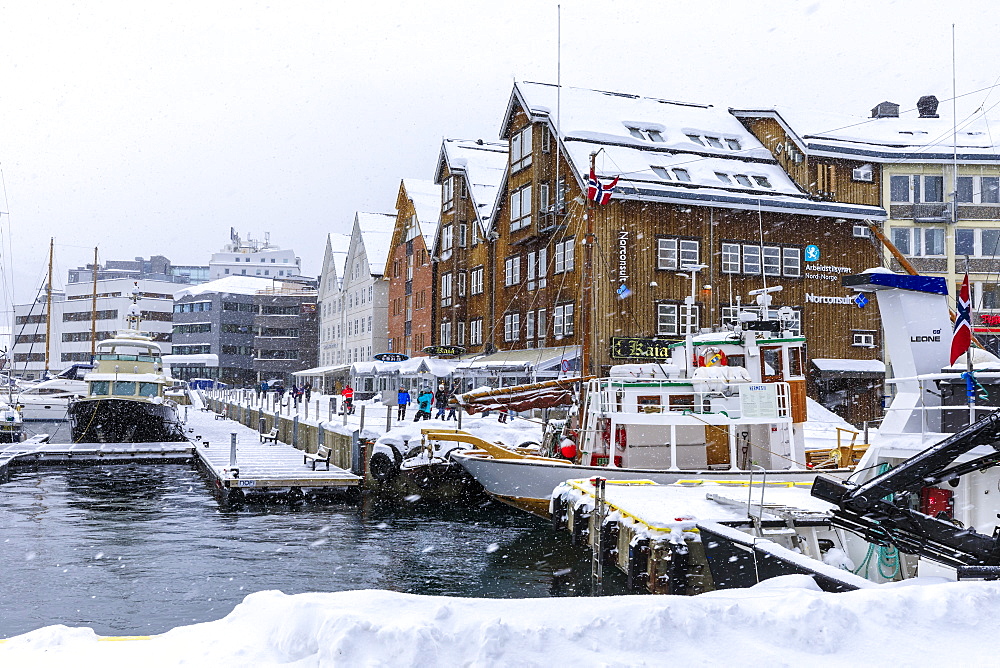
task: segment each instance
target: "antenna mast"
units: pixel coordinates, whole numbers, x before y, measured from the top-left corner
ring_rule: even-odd
[[[51,331],[52,309],[52,291],[53,269],[54,238],[50,238],[50,248],[48,268],[47,298],[46,317],[46,331],[45,348],[44,375],[48,374],[50,366],[50,351]]]

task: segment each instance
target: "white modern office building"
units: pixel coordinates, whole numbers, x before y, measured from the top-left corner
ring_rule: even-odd
[[[265,242],[249,238],[245,243],[235,231],[231,231],[231,241],[219,252],[212,254],[209,265],[209,280],[215,280],[233,275],[252,276],[267,278],[282,278],[301,275],[301,261],[292,249],[282,249],[269,243],[269,235],[265,235]]]

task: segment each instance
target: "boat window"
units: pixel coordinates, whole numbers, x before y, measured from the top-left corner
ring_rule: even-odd
[[[110,388],[110,381],[92,381],[90,384],[90,396],[99,395],[108,395]]]
[[[132,381],[116,381],[114,384],[114,396],[134,396],[136,389],[136,383]]]
[[[746,367],[745,355],[728,355],[727,360],[727,366],[734,367]]]
[[[668,399],[668,410],[680,412],[689,411],[693,411],[694,407],[694,396],[690,394],[685,394],[681,395],[670,395]]]
[[[789,376],[803,376],[803,361],[802,357],[803,351],[801,347],[788,348],[789,360]]]
[[[662,412],[661,399],[660,395],[646,395],[637,397],[637,408],[639,413],[658,413]]]
[[[156,383],[143,382],[139,384],[139,395],[146,397],[153,397],[158,396],[158,384]]]
[[[781,347],[773,346],[775,347],[764,347],[760,348],[761,370],[762,382],[777,382],[782,380],[782,369]]]

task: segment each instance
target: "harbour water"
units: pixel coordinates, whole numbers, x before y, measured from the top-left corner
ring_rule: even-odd
[[[187,464],[42,467],[14,472],[11,481],[0,487],[0,558],[4,571],[0,603],[0,637],[7,637],[55,623],[90,627],[102,635],[153,634],[176,626],[222,618],[249,593],[273,588],[290,593],[374,588],[419,594],[507,598],[589,594],[589,554],[571,546],[546,523],[492,502],[473,507],[426,503],[419,499],[390,503],[367,499],[360,505],[275,506],[222,510],[203,477]]]

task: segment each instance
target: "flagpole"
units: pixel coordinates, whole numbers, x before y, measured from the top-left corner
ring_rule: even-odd
[[[591,337],[591,330],[593,326],[592,309],[593,290],[592,263],[593,228],[593,217],[596,209],[595,202],[589,200],[585,215],[587,222],[584,240],[584,262],[582,318],[583,333],[581,349],[581,376],[593,375],[591,369],[592,362]],[[596,174],[596,151],[590,154],[590,175]]]
[[[970,387],[967,393],[967,402],[969,409],[969,425],[973,424],[975,421],[976,389],[973,372],[973,347],[971,341],[974,335],[972,328],[972,302],[971,295],[969,295],[969,318],[970,342],[966,352],[966,364]],[[969,268],[969,256],[965,254],[965,283],[968,284]]]

